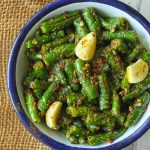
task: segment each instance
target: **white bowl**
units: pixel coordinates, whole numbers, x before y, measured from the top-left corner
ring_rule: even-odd
[[[145,48],[150,50],[150,25],[144,17],[140,15],[140,14],[130,7],[120,2],[111,0],[96,0],[92,2],[92,0],[86,0],[83,2],[80,0],[60,0],[48,5],[38,12],[23,28],[20,32],[13,46],[9,61],[8,68],[8,88],[12,103],[20,119],[28,130],[37,138],[41,141],[47,145],[56,149],[66,150],[69,149],[78,150],[78,148],[83,149],[116,149],[124,147],[137,139],[149,129],[150,125],[150,103],[146,111],[138,123],[134,126],[129,128],[122,136],[117,139],[111,144],[106,143],[94,146],[90,146],[86,144],[78,144],[74,145],[69,142],[62,133],[53,131],[46,126],[45,121],[39,124],[31,123],[28,117],[29,117],[27,111],[23,94],[23,89],[22,84],[23,80],[27,73],[28,62],[25,56],[25,50],[26,52],[25,44],[28,39],[33,36],[36,29],[39,28],[40,24],[45,20],[60,14],[66,11],[71,11],[79,9],[82,9],[86,7],[94,7],[100,14],[104,16],[117,17],[125,17],[129,22],[133,29],[136,31],[140,41],[144,46]]]

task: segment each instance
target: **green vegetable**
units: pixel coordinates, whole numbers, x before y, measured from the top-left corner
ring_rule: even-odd
[[[109,76],[109,80],[111,88],[115,90],[119,90],[121,86],[121,81],[119,76],[118,75],[114,75],[114,74],[113,70],[112,72],[110,72]],[[113,76],[112,77],[112,75],[113,75]]]
[[[88,114],[86,118],[85,123],[85,124],[94,125],[100,126],[100,125],[104,126],[108,126],[114,128],[115,124],[115,119],[111,116],[101,113],[95,113],[92,112],[88,113]]]
[[[84,21],[80,16],[79,18],[78,18],[74,21],[75,31],[77,37],[75,37],[79,39],[79,40],[85,36],[89,33],[89,30],[88,30]]]
[[[42,33],[47,33],[57,31],[65,28],[66,27],[71,26],[69,25],[73,24],[73,21],[77,18],[78,18],[79,15],[75,15],[77,16],[73,16],[65,19],[61,21],[54,23],[56,24],[51,24],[47,23],[46,25],[46,23],[43,25],[41,25],[41,29]]]
[[[128,29],[128,25],[129,26],[126,19],[125,18],[111,17],[104,19],[100,17],[99,18],[100,23],[103,28],[112,32],[115,32],[117,29],[120,30]]]
[[[83,8],[82,15],[88,27],[91,32],[95,32],[97,36],[98,42],[101,38],[101,28],[100,24],[98,20],[98,17],[95,10],[93,9],[95,8],[85,8],[84,10]]]
[[[68,60],[65,61],[65,71],[67,79],[67,80],[69,84],[73,90],[74,91],[78,91],[80,88],[79,83],[75,70],[73,61],[72,61],[68,59]]]
[[[27,58],[32,61],[35,61],[42,60],[42,55],[37,52],[32,51],[28,51],[27,54]]]
[[[54,73],[59,79],[62,84],[65,85],[67,84],[66,78],[64,74],[64,70],[62,69],[61,65],[57,64],[55,65],[54,66],[54,70],[53,68]]]
[[[69,93],[67,96],[67,105],[70,106],[77,106],[83,104],[85,102],[85,98],[83,94],[77,93]]]
[[[127,102],[131,100],[132,99],[137,97],[145,91],[149,89],[150,87],[150,77],[148,74],[148,76],[145,80],[141,82],[136,84],[136,85],[131,92],[130,91],[127,95],[123,96],[124,103],[125,102]]]
[[[43,63],[41,62],[43,61],[36,61],[33,66],[33,69],[25,79],[24,84],[28,84],[36,78],[43,79],[44,79],[44,80],[48,78],[48,73]]]
[[[71,115],[73,117],[86,116],[89,112],[94,111],[96,111],[98,108],[94,106],[92,107],[85,106],[81,106],[77,107],[70,106],[68,107],[67,108],[67,114]]]
[[[122,78],[125,73],[124,69],[124,65],[122,61],[121,60],[120,56],[116,54],[113,54],[112,49],[109,47],[108,46],[105,50],[104,52],[103,50],[103,54],[106,59],[114,71],[119,77],[120,78]]]
[[[48,107],[51,102],[52,102],[53,98],[54,95],[59,87],[59,83],[61,83],[57,80],[54,80],[44,93],[38,102],[38,109],[42,112],[44,112]]]
[[[34,79],[36,80],[31,81],[30,84],[30,88],[33,89],[40,89],[44,90],[48,87],[49,83],[44,80]]]
[[[137,36],[135,32],[133,31],[120,31],[114,32],[104,31],[103,34],[104,39],[109,41],[112,40],[116,39],[120,39],[130,42],[136,43],[137,41]]]
[[[38,110],[37,109],[36,102],[32,92],[30,90],[26,90],[25,95],[26,104],[29,115],[30,116],[32,121],[38,123],[42,122],[41,121]]]
[[[131,62],[135,61],[138,56],[139,56],[141,51],[142,51],[143,47],[141,44],[137,44],[135,48],[131,51],[127,57],[127,61],[130,62]]]
[[[74,43],[70,43],[68,44],[64,44],[55,48],[47,53],[43,56],[43,60],[47,67],[48,66],[49,66],[53,64],[60,59],[68,57],[74,54],[75,45]]]
[[[72,92],[71,87],[67,85],[68,86],[66,86],[61,89],[59,94],[58,95],[58,100],[64,103],[68,102],[67,101],[67,96],[68,94],[72,94]]]
[[[88,138],[88,144],[92,145],[101,144],[99,143],[109,142],[110,140],[110,142],[115,139],[119,137],[125,133],[126,129],[127,128],[122,128],[116,131],[105,133],[101,133],[93,135],[89,135]]]
[[[34,71],[33,72],[36,76],[37,77],[41,79],[47,79],[48,75],[48,73],[43,63],[41,62],[43,61],[39,61],[35,62],[35,64],[33,66]]]
[[[72,11],[74,12],[70,12],[66,13],[66,12],[63,14],[57,16],[46,21],[44,21],[41,25],[41,29],[43,26],[55,24],[61,21],[63,21],[68,18],[79,15],[79,11]]]
[[[43,44],[56,39],[61,38],[65,36],[65,34],[63,30],[60,31],[51,33],[52,34],[44,34],[40,36],[38,36],[32,39],[27,41],[26,43],[26,47],[28,48],[32,48],[41,46]]]
[[[87,63],[79,59],[78,58],[75,62],[75,69],[77,73],[79,80],[80,84],[81,84],[89,100],[90,100],[94,99],[98,97],[98,92],[97,88],[93,85],[92,86],[89,74],[89,70],[87,68],[86,70],[86,65],[88,65]],[[84,68],[85,66],[85,70]]]
[[[99,101],[100,109],[101,111],[107,109],[111,108],[110,107],[110,91],[107,77],[106,73],[104,73],[100,75],[99,78],[99,86],[100,92]]]
[[[87,123],[86,126],[89,131],[93,133],[97,132],[100,128],[100,126],[98,125],[91,124]]]
[[[79,144],[85,144],[87,142],[85,140],[81,135],[78,139]]]
[[[42,97],[43,91],[42,89],[33,89],[33,92],[36,97],[38,100]]]
[[[150,51],[147,50],[144,50],[141,52],[141,56],[140,57],[145,61],[146,61],[150,69]],[[149,71],[150,72],[150,71]],[[150,73],[149,74],[150,74]]]
[[[73,125],[71,126],[70,126],[67,132],[67,136],[73,136],[71,135],[75,136],[79,136],[82,135],[82,137],[85,133],[84,129],[83,129],[80,127]]]
[[[78,144],[78,138],[74,136],[69,136],[69,139],[70,143],[74,144]]]
[[[111,112],[112,114],[116,119],[119,124],[123,125],[125,119],[125,115],[121,113],[120,109],[121,107],[121,102],[120,98],[118,94],[115,90],[113,90],[112,103],[112,107]]]
[[[113,94],[112,105],[112,111],[111,109],[112,114],[116,116],[120,114],[120,101],[119,96],[115,90],[113,90]]]
[[[128,127],[135,125],[139,120],[145,111],[146,108],[150,101],[150,94],[148,92],[144,92],[138,99],[140,101],[139,105],[135,106],[133,110],[128,114],[127,119],[125,123],[125,126]]]
[[[121,82],[121,87],[125,92],[126,93],[129,91],[131,84],[128,82],[127,75],[125,74]]]
[[[125,44],[122,40],[118,39],[114,39],[116,40],[112,40],[111,43],[111,48],[118,53],[124,53],[122,54],[127,53],[128,49],[127,44],[126,46],[126,42]]]
[[[42,45],[41,49],[41,53],[44,54],[47,52],[48,52],[53,48],[61,45],[68,42],[69,40],[69,38],[67,37],[65,37],[61,39],[57,39],[53,41]]]

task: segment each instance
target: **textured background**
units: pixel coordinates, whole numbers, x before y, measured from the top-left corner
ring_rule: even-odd
[[[20,122],[15,113],[9,100],[9,97],[7,91],[6,75],[8,59],[11,47],[15,38],[20,30],[23,26],[30,18],[32,16],[40,9],[48,3],[53,1],[51,0],[1,0],[0,3],[0,150],[45,150],[49,149],[33,137],[25,128]],[[142,13],[150,22],[150,1],[148,0],[121,0],[128,4],[132,6]],[[125,150],[150,150],[150,145],[149,141],[150,137],[150,131],[148,131],[143,137],[136,142],[124,149]]]

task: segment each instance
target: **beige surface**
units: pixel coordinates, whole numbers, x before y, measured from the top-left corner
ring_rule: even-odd
[[[0,3],[0,150],[36,150],[40,149],[44,150],[49,149],[41,143],[32,136],[25,128],[20,122],[15,113],[9,100],[8,94],[7,93],[6,78],[7,64],[10,51],[13,42],[20,29],[23,27],[24,23],[26,23],[32,15],[40,9],[49,2],[52,0],[1,0]]]
[[[10,51],[12,44],[15,39],[15,38],[19,31],[31,16],[45,5],[52,0],[1,0],[0,3],[0,150],[44,150],[49,149],[41,143],[32,136],[25,128],[20,122],[15,113],[12,107],[7,93],[6,78],[7,64]],[[139,11],[150,20],[150,8],[149,10],[150,5],[150,1],[148,0],[120,0],[122,1],[126,3],[127,3],[135,8]],[[136,142],[124,149],[125,150],[150,150],[150,143],[148,142],[150,138],[150,131],[149,131],[140,139]]]

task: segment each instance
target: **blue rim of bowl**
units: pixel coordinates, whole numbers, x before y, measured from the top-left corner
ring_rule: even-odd
[[[116,0],[64,0],[58,0],[56,1],[48,4],[42,9],[35,14],[24,26],[21,30],[16,39],[13,45],[9,59],[7,75],[7,84],[10,97],[13,106],[20,120],[24,125],[29,132],[40,141],[47,145],[47,146],[60,150],[89,150],[93,149],[98,150],[113,150],[120,149],[124,147],[125,147],[133,142],[143,135],[150,127],[150,117],[146,120],[140,128],[136,130],[133,134],[119,142],[100,148],[83,148],[67,146],[67,145],[60,143],[52,139],[37,129],[32,123],[27,116],[24,111],[21,105],[18,94],[16,86],[16,65],[18,53],[23,41],[27,34],[30,30],[39,20],[52,11],[63,6],[70,4],[81,2],[93,2],[105,4],[119,9],[122,10],[138,21],[146,30],[150,35],[150,23],[139,13],[136,10],[129,6],[123,3]],[[34,130],[33,129],[34,126]]]

